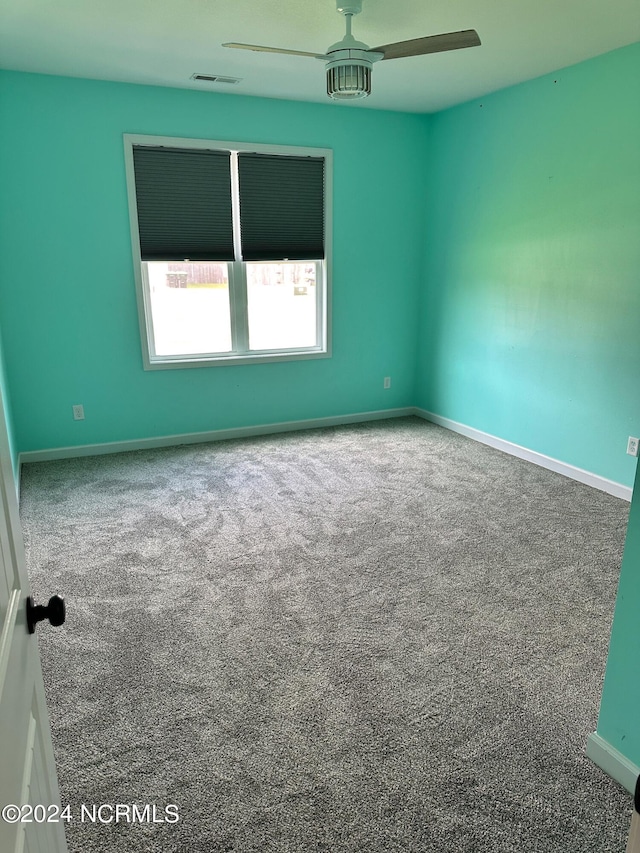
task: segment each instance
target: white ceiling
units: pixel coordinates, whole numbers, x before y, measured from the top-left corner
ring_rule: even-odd
[[[220,44],[231,40],[322,53],[344,34],[344,18],[336,12],[335,0],[0,0],[0,68],[80,77],[327,103],[323,63],[317,59],[225,49]],[[384,61],[374,65],[371,97],[353,104],[338,104],[336,108],[366,107],[416,112],[436,111],[640,40],[640,2],[636,0],[383,0],[364,0],[363,12],[354,19],[354,35],[371,46],[469,28],[477,29],[483,44],[479,47],[432,55]],[[233,86],[191,81],[192,73],[240,77],[242,82]]]

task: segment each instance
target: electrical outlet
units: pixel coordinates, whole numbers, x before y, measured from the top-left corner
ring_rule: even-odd
[[[383,385],[384,389],[390,389],[391,385],[391,377],[386,377],[385,376]]]
[[[630,456],[638,457],[639,453],[639,449],[640,439],[636,437],[631,437],[631,435],[628,439],[627,450],[627,454],[632,455]]]
[[[72,406],[74,420],[84,420],[85,417],[83,405],[81,404]]]

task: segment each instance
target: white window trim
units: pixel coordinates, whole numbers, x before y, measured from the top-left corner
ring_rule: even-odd
[[[332,216],[333,201],[332,194],[333,154],[331,149],[159,136],[124,134],[125,166],[136,293],[144,370],[150,370],[264,363],[325,358],[331,357],[331,318]],[[324,198],[325,250],[324,263],[316,261],[316,281],[323,283],[321,288],[316,287],[316,310],[318,347],[311,349],[263,350],[254,352],[168,356],[155,355],[149,288],[140,254],[140,248],[133,154],[135,145],[149,145],[173,148],[218,149],[234,152],[245,152],[295,156],[323,157],[325,161]],[[237,275],[245,276],[243,261],[228,261],[230,300],[246,299],[246,287],[238,286]],[[244,330],[236,329],[232,331],[234,341],[242,337]],[[232,318],[246,312],[246,304],[241,312],[232,311]],[[234,236],[239,233],[234,220]]]

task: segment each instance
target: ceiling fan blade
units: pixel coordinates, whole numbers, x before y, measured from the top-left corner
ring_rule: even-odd
[[[223,43],[223,47],[249,50],[261,52],[267,52],[281,54],[300,56],[306,56],[314,58],[325,58],[325,54],[320,54],[307,52],[255,45],[239,43]]]
[[[477,46],[481,44],[480,38],[475,30],[471,29],[458,32],[448,33],[424,37],[376,47],[369,50],[382,53],[385,60],[390,59],[408,57]]]

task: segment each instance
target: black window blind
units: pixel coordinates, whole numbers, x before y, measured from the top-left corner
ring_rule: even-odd
[[[238,159],[242,256],[244,261],[295,260],[320,259],[324,257],[324,158],[286,156],[240,152]]]
[[[150,146],[134,146],[133,152],[141,257],[142,261],[165,260],[234,260],[234,249],[231,186],[231,153],[223,150],[166,148]],[[299,260],[320,259],[324,257],[324,158],[289,156],[241,152],[238,156],[241,254],[244,261]]]
[[[231,190],[230,152],[205,149],[187,149],[134,146],[133,151],[141,257],[142,261],[165,260],[230,260],[234,259]]]

